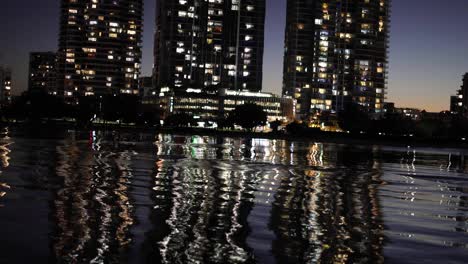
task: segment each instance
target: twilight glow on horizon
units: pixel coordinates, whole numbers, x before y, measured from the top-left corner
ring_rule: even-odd
[[[388,93],[388,101],[395,102],[398,107],[416,107],[430,111],[448,110],[451,95],[455,94],[461,83],[462,75],[468,71],[468,32],[464,29],[468,23],[468,3],[464,0],[453,0],[446,2],[431,0],[393,0],[390,39],[390,63]],[[27,88],[29,51],[56,51],[58,42],[58,17],[60,0],[5,0],[0,13],[2,41],[0,43],[0,65],[12,67],[14,93],[19,94]],[[264,65],[263,91],[281,94],[282,80],[286,0],[267,0],[267,8]],[[150,75],[153,61],[153,41],[155,0],[145,0],[145,11],[143,53],[143,75]]]

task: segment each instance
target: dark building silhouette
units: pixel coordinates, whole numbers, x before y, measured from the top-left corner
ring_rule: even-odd
[[[460,88],[457,92],[457,95],[453,96],[450,97],[450,111],[453,113],[463,114],[467,114],[468,112],[468,73],[465,73],[463,76],[462,84]]]
[[[462,98],[463,107],[466,109],[468,106],[468,73],[465,73],[463,77],[463,83],[461,87],[460,93],[458,94],[462,95],[461,100]]]
[[[153,78],[151,77],[140,77],[139,80],[139,95],[142,97],[148,96],[151,94],[149,93],[153,91]]]
[[[77,1],[61,0],[61,11],[58,60],[58,92],[68,98],[79,95],[99,95],[124,93],[125,94],[133,94],[138,92],[138,79],[140,72],[142,28],[143,0],[121,0],[117,1],[105,0],[89,0]]]
[[[460,90],[457,91],[457,95],[453,96],[450,97],[450,112],[455,113],[464,114],[468,113],[468,73],[465,73],[465,75],[463,75],[463,83]]]
[[[155,59],[154,70],[155,84],[157,88],[168,87],[176,91],[183,91],[187,88],[219,87],[240,90],[260,91],[262,86],[262,72],[264,41],[265,0],[234,0],[222,1],[182,0],[178,1],[170,0],[157,0],[156,19],[157,28],[155,38],[154,55]]]
[[[385,102],[383,106],[383,112],[385,113],[392,114],[396,113],[397,109],[396,110],[395,103],[393,102]]]
[[[300,119],[318,111],[328,111],[335,112],[343,109],[347,102],[354,102],[360,104],[371,113],[381,113],[385,99],[387,74],[387,59],[390,7],[391,0],[340,1],[336,0],[329,1],[319,0],[312,1],[306,0],[289,0],[287,4],[287,15],[284,66],[283,94],[298,99],[296,114]]]
[[[28,92],[44,92],[50,94],[57,94],[57,57],[55,52],[30,52],[29,73]]]
[[[11,98],[12,94],[11,95],[12,87],[12,73],[10,68],[0,66],[0,104],[7,104],[11,102]]]
[[[452,96],[450,98],[450,112],[453,113],[463,113],[463,96],[461,93],[461,91],[460,91],[456,94],[458,95]]]

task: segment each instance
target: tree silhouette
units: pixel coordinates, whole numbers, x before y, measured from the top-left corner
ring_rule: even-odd
[[[246,103],[238,106],[230,113],[229,117],[233,123],[240,126],[245,129],[249,131],[253,131],[257,127],[266,124],[267,119],[267,115],[261,106],[251,103]]]
[[[177,113],[179,114],[175,114],[168,116],[165,120],[165,124],[166,126],[175,127],[189,127],[195,125],[195,121],[193,117],[193,116],[190,115],[185,113]]]
[[[221,129],[234,129],[234,125],[231,118],[229,117],[225,118],[221,118],[217,120],[218,128]]]
[[[364,110],[361,106],[355,103],[346,103],[344,110],[338,113],[338,121],[340,128],[346,131],[350,131],[352,133],[358,133],[361,131],[368,131],[370,127],[371,121],[368,114]]]
[[[286,127],[286,132],[291,135],[295,135],[304,134],[307,129],[306,125],[304,123],[300,123],[296,121],[289,123]]]
[[[95,115],[99,114],[99,104],[95,96],[82,96],[78,98],[78,104],[75,108],[73,115],[74,116],[76,121],[79,126],[87,126],[91,124],[91,122]]]
[[[278,132],[279,127],[282,125],[282,122],[278,120],[276,120],[270,123],[270,127],[273,131],[274,132]]]

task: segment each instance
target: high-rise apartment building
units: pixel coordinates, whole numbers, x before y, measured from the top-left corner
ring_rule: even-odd
[[[347,102],[356,102],[372,113],[381,113],[385,99],[388,62],[387,58],[390,9],[391,0],[287,0],[287,14],[284,68],[283,94],[297,99],[296,112],[297,117],[304,118],[319,111],[340,112]]]
[[[11,94],[12,89],[12,73],[10,68],[0,66],[0,103],[1,105],[8,104],[10,103],[12,98],[11,99],[12,93]]]
[[[57,94],[57,57],[55,52],[30,52],[29,73],[28,92],[42,92],[50,94]]]
[[[58,60],[58,92],[68,98],[80,95],[102,95],[123,93],[128,94],[138,93],[138,79],[140,72],[142,29],[143,0],[61,0],[61,7],[60,30]]]
[[[156,16],[157,30],[156,28],[154,53],[155,59],[154,72],[155,84],[157,88],[167,88],[181,91],[187,88],[223,88],[241,90],[260,91],[262,86],[262,72],[264,41],[265,0],[157,0]]]

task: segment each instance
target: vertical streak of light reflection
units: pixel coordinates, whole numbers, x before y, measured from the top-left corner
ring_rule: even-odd
[[[14,143],[9,136],[9,129],[5,128],[3,132],[1,133],[0,144],[0,164],[1,162],[0,176],[2,175],[4,170],[10,166],[10,155],[11,151],[10,146]],[[4,197],[7,195],[7,191],[12,189],[10,185],[6,183],[1,181],[1,178],[0,181],[0,198]],[[1,203],[0,202],[0,207],[1,207],[5,206]]]

